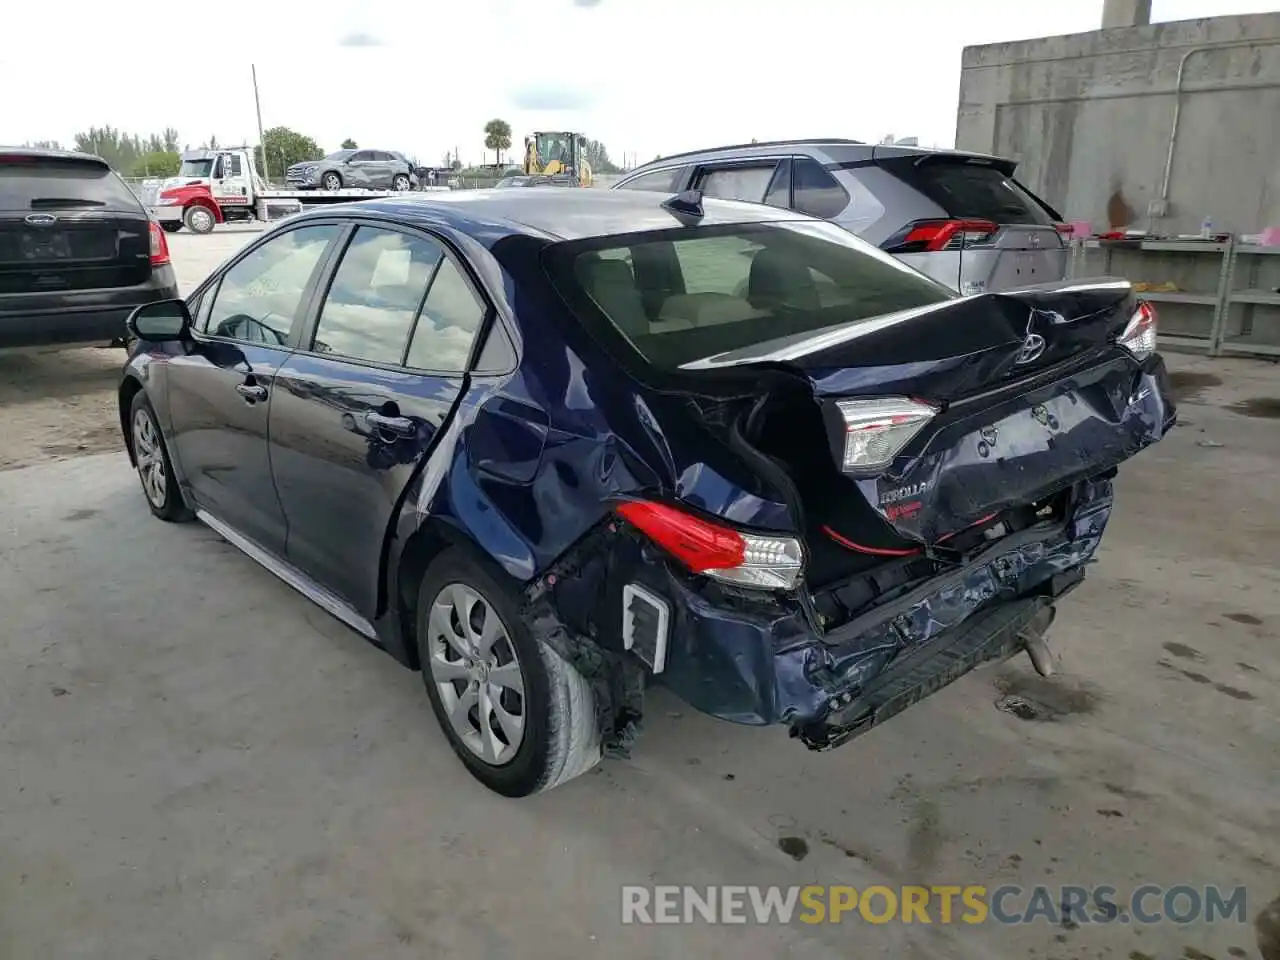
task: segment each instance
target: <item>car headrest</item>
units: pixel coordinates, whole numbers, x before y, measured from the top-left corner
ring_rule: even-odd
[[[793,309],[817,309],[820,304],[817,286],[807,265],[790,252],[773,247],[765,247],[754,254],[749,273],[747,298],[752,306],[763,309],[782,307]]]

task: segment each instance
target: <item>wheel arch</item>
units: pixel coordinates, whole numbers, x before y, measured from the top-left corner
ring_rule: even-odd
[[[211,198],[203,196],[198,196],[188,201],[183,208],[184,222],[187,211],[193,207],[202,207],[208,210],[214,218],[215,222],[219,224],[224,223],[225,220],[219,207]]]
[[[143,383],[131,373],[127,373],[123,378],[118,390],[118,412],[121,429],[126,449],[131,465],[136,466],[136,459],[133,447],[132,434],[129,422],[129,413],[135,396],[143,390]]]

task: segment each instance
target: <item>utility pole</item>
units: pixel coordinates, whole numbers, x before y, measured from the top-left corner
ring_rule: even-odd
[[[256,65],[251,64],[251,69],[256,111],[260,150],[262,155],[264,168],[262,175],[264,180],[269,181],[269,165],[263,131],[258,86],[256,76]]]

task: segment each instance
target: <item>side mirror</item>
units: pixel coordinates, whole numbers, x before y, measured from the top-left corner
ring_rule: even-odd
[[[190,314],[184,301],[177,299],[152,302],[136,308],[126,321],[126,327],[129,333],[138,339],[154,342],[167,342],[185,340],[189,338],[192,322]]]

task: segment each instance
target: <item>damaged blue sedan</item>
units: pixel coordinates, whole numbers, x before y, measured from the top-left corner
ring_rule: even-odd
[[[400,197],[312,211],[278,224],[217,270],[188,298],[138,308],[118,399],[124,439],[151,512],[165,521],[197,519],[422,676],[433,708],[460,761],[488,788],[516,797],[551,788],[630,748],[643,723],[646,689],[660,683],[701,711],[742,724],[782,724],[813,750],[842,745],[984,662],[1026,651],[1041,672],[1053,663],[1043,638],[1059,599],[1081,581],[1111,514],[1116,466],[1162,437],[1176,419],[1151,311],[1123,281],[1104,280],[960,297],[834,225],[766,206],[639,192],[546,189]]]

